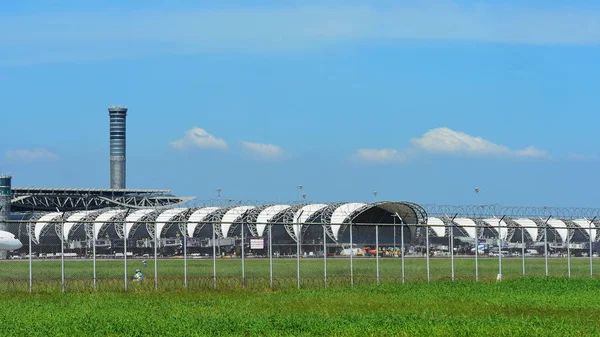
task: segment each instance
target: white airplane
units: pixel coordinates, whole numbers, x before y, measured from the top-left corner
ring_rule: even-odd
[[[16,239],[15,235],[9,232],[5,231],[0,231],[0,250],[3,250],[10,251],[19,249],[23,246],[21,242],[17,239]]]

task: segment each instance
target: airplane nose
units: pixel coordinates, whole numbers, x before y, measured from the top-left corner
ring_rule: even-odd
[[[15,239],[13,242],[13,246],[15,250],[20,249],[23,245],[20,241]]]

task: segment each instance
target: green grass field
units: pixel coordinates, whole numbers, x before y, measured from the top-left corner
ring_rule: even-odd
[[[255,291],[241,290],[193,291],[166,291],[74,293],[10,294],[3,296],[3,308],[0,313],[3,324],[0,336],[256,336],[488,336],[600,336],[600,322],[597,318],[600,304],[596,297],[600,289],[600,281],[593,279],[522,278],[500,282],[440,281],[429,284],[421,282],[373,286],[339,287],[327,289],[296,289]]]
[[[29,261],[0,261],[0,291],[5,293],[29,291]],[[34,260],[32,266],[33,292],[60,291],[62,287],[61,282],[61,260]],[[80,291],[93,289],[93,268],[91,260],[65,260],[65,291]],[[124,267],[123,260],[97,260],[97,291],[121,291],[124,287]],[[164,290],[177,290],[184,288],[184,261],[180,259],[158,259],[158,288]],[[187,271],[189,290],[213,289],[213,259],[189,259]],[[233,289],[242,288],[242,259],[217,259],[217,288]],[[270,288],[269,259],[251,259],[245,260],[245,287],[258,290]],[[325,288],[323,259],[309,258],[301,260],[301,287],[306,288]],[[274,287],[278,289],[292,288],[296,287],[296,259],[273,259]],[[327,282],[329,287],[341,286],[345,287],[350,285],[350,262],[348,258],[329,258],[327,262]],[[377,283],[376,258],[355,258],[354,263],[354,285],[368,285]],[[427,280],[426,258],[405,258],[405,279],[407,283],[421,283]],[[380,284],[401,282],[401,258],[380,258]],[[129,259],[127,273],[129,279],[139,267],[147,277],[143,285],[135,284],[136,289],[154,289],[154,260],[149,258],[147,267],[143,267],[140,259]],[[432,258],[430,274],[432,281],[451,280],[451,263],[449,258]],[[475,277],[475,262],[473,258],[455,258],[455,280],[473,281]],[[479,258],[479,277],[482,282],[495,281],[498,273],[498,258]],[[522,260],[518,258],[505,258],[503,262],[503,280],[517,279],[522,277]],[[589,258],[571,258],[571,274],[573,278],[589,278]],[[545,262],[543,258],[526,258],[526,276],[545,277]],[[566,258],[549,258],[549,277],[567,277],[568,273]],[[600,278],[600,259],[595,270],[594,276]]]

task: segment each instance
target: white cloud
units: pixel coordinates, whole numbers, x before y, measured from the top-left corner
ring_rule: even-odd
[[[549,5],[538,8],[530,6],[507,6],[500,3],[461,5],[449,2],[403,1],[390,5],[326,5],[314,6],[244,7],[219,9],[168,11],[163,10],[125,11],[118,13],[99,10],[89,13],[0,15],[0,32],[12,32],[0,35],[0,64],[68,61],[139,57],[156,54],[181,54],[220,51],[251,52],[303,51],[335,44],[353,42],[362,43],[366,41],[385,43],[410,40],[478,41],[500,43],[561,45],[600,45],[600,10],[585,8],[577,9],[573,4],[565,8]],[[119,25],[107,25],[106,22],[119,22]]]
[[[262,158],[270,159],[282,157],[285,151],[280,147],[276,145],[270,144],[257,143],[242,141],[241,143],[244,148],[253,154],[258,156]]]
[[[46,149],[39,148],[31,150],[17,150],[7,151],[5,155],[7,159],[11,160],[20,161],[30,162],[39,161],[50,161],[57,160],[58,156],[52,152]]]
[[[465,133],[443,127],[427,131],[422,137],[413,139],[410,142],[417,148],[428,152],[445,154],[466,155],[502,155],[524,157],[550,157],[547,153],[532,146],[527,147],[519,150],[511,150],[506,146],[497,144],[478,136],[472,136]]]
[[[464,133],[455,131],[448,128],[438,128],[427,131],[421,138],[411,139],[412,144],[419,148],[429,152],[444,153],[451,153],[462,154],[471,153],[490,154],[506,153],[511,152],[507,147],[495,144],[480,137],[474,137]]]
[[[429,130],[419,138],[411,139],[412,147],[399,151],[393,148],[375,149],[358,149],[354,157],[362,161],[385,163],[405,161],[419,154],[426,153],[452,155],[460,155],[481,156],[485,155],[492,156],[521,157],[529,157],[550,158],[549,154],[532,146],[525,147],[524,149],[512,150],[506,146],[494,143],[481,137],[469,135],[465,133],[443,127]]]
[[[171,142],[171,146],[177,149],[183,149],[195,147],[202,148],[227,149],[228,145],[223,139],[217,138],[202,128],[195,127],[185,132],[184,138]]]
[[[406,160],[406,155],[402,153],[395,149],[388,148],[384,149],[358,149],[353,157],[361,161],[377,163],[385,163],[400,162]]]

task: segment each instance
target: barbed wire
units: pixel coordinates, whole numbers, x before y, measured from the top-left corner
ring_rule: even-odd
[[[544,218],[550,216],[561,219],[577,219],[592,218],[600,216],[600,208],[582,207],[559,207],[537,206],[506,206],[497,204],[475,205],[448,205],[427,204],[421,205],[426,211],[429,216],[443,217],[444,216],[452,216],[476,218],[499,217],[505,216],[509,218]]]

